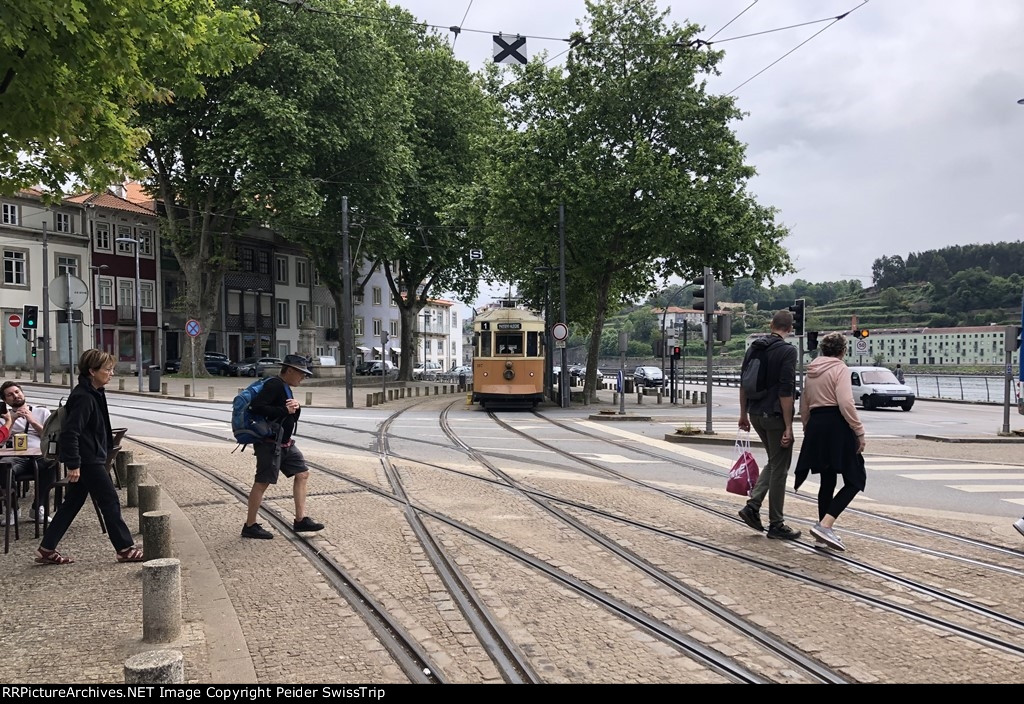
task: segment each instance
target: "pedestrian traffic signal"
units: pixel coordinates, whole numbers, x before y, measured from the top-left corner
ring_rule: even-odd
[[[857,329],[853,331],[853,337],[861,339],[869,337],[869,330],[865,329]]]
[[[794,334],[799,336],[804,334],[804,307],[805,303],[804,299],[796,299],[794,305],[789,307],[789,311],[793,313],[794,320],[793,325]]]
[[[672,354],[671,356],[673,360],[679,360],[681,357],[681,346],[673,346],[672,349]]]
[[[806,333],[807,349],[809,351],[813,351],[817,349],[818,345],[818,331],[810,331]]]
[[[37,348],[34,344],[31,349],[31,356],[33,357],[37,357]]]

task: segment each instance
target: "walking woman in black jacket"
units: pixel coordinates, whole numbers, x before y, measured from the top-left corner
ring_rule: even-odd
[[[113,447],[113,438],[103,387],[111,380],[114,373],[115,357],[96,348],[82,352],[79,363],[79,383],[72,392],[65,407],[59,440],[59,459],[67,468],[69,485],[65,498],[43,536],[35,561],[44,564],[69,564],[75,560],[59,553],[57,546],[89,496],[95,499],[108,530],[108,536],[116,551],[118,562],[142,562],[144,553],[134,545],[130,531],[122,518],[118,496],[105,465],[107,456]]]

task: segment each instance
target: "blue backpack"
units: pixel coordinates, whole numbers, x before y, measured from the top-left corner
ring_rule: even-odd
[[[234,438],[240,445],[244,446],[264,441],[273,438],[277,433],[280,426],[264,417],[253,413],[250,406],[270,377],[265,377],[253,382],[239,393],[233,400],[231,425]],[[291,388],[285,383],[285,388],[288,398],[292,398]]]

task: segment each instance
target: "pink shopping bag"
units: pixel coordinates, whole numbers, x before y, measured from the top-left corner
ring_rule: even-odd
[[[745,437],[741,437],[738,432],[735,446],[737,458],[730,470],[726,490],[728,492],[744,496],[749,496],[752,489],[756,483],[759,475],[759,469],[755,459],[750,451],[749,431]]]

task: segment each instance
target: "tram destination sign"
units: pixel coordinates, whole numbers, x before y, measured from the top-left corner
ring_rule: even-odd
[[[497,330],[518,330],[522,329],[522,323],[518,322],[501,322],[497,323]]]

